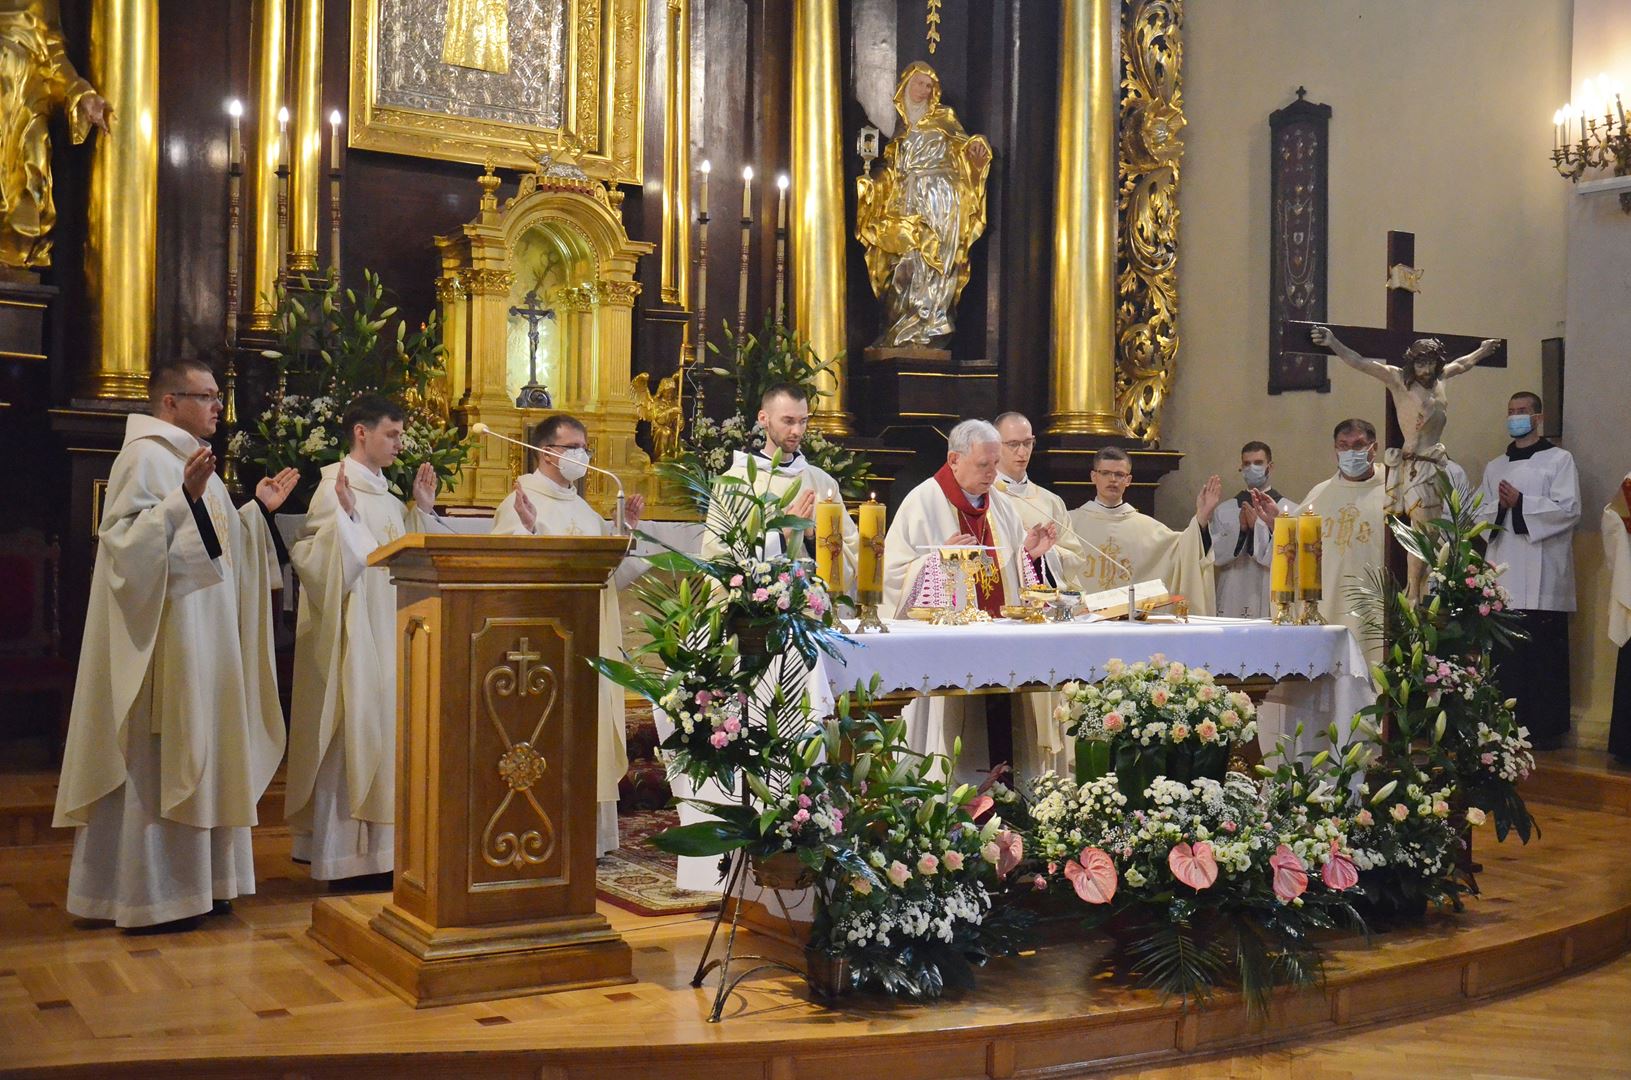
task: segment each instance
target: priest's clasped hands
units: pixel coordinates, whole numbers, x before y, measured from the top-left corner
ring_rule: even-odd
[[[210,478],[215,474],[216,460],[212,450],[208,447],[202,447],[189,458],[184,467],[183,488],[188,501],[195,502],[203,496]],[[275,513],[283,504],[298,482],[299,470],[289,466],[273,476],[264,478],[256,485],[255,496],[268,513]]]
[[[537,518],[537,509],[522,487],[518,478],[512,489],[515,496],[514,507],[517,515],[525,529],[530,533],[535,533]],[[644,496],[638,493],[626,498],[624,520],[631,531],[637,525],[643,512]]]

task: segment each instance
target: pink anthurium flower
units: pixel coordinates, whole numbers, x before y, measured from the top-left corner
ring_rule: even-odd
[[[1068,861],[1064,868],[1064,875],[1072,884],[1079,898],[1090,904],[1108,904],[1114,897],[1118,882],[1116,869],[1110,856],[1097,847],[1083,848],[1077,859]]]
[[[1023,858],[1023,842],[1020,835],[1007,829],[997,833],[994,839],[998,847],[999,856],[996,866],[999,877],[1005,877],[1019,865]]]
[[[1308,882],[1307,871],[1298,855],[1288,845],[1280,844],[1269,861],[1273,872],[1273,890],[1277,898],[1284,902],[1288,902],[1298,897],[1306,890]]]
[[[1208,888],[1216,881],[1218,870],[1212,847],[1208,842],[1200,841],[1192,845],[1183,841],[1174,845],[1169,853],[1168,860],[1170,870],[1179,881],[1199,891]]]
[[[972,820],[979,822],[996,804],[990,795],[979,794],[967,805],[967,812]]]
[[[1339,851],[1337,841],[1331,840],[1331,854],[1321,870],[1321,877],[1327,886],[1338,891],[1343,891],[1357,884],[1359,877],[1357,869],[1352,859]]]

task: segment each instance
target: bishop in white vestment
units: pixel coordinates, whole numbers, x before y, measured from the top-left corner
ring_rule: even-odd
[[[1216,567],[1217,615],[1229,617],[1259,619],[1269,616],[1269,570],[1272,559],[1272,534],[1253,505],[1253,492],[1259,493],[1272,500],[1281,514],[1295,512],[1295,504],[1269,485],[1273,467],[1272,452],[1266,443],[1254,441],[1246,443],[1241,452],[1241,473],[1246,486],[1231,499],[1222,501],[1213,512],[1210,529]]]
[[[222,406],[215,380],[207,365],[191,360],[152,373],[152,415],[131,415],[106,491],[71,717],[53,825],[76,828],[66,907],[74,915],[135,927],[189,921],[255,889],[250,828],[257,823],[257,804],[282,758],[285,737],[273,661],[272,596],[280,584],[272,536],[261,510],[277,510],[299,477],[292,469],[261,482],[252,501],[235,511],[205,439],[214,432]]]
[[[1215,603],[1214,552],[1208,523],[1221,499],[1221,479],[1214,475],[1205,482],[1196,500],[1196,513],[1184,530],[1175,531],[1123,501],[1132,478],[1130,458],[1124,451],[1109,447],[1096,454],[1092,476],[1098,495],[1069,513],[1069,526],[1084,543],[1088,557],[1076,587],[1089,594],[1128,585],[1128,574],[1120,563],[1130,561],[1133,582],[1160,578],[1171,594],[1185,596],[1193,614],[1212,615]]]
[[[334,880],[385,873],[393,870],[396,761],[396,596],[388,568],[366,566],[372,552],[409,532],[446,531],[434,521],[435,473],[427,462],[415,478],[412,507],[391,491],[382,471],[400,454],[404,415],[399,405],[368,395],[349,408],[344,421],[352,441],[349,456],[324,467],[299,535],[290,548],[290,561],[302,585],[296,633],[285,807],[293,859],[308,864],[314,880]]]
[[[1015,411],[999,415],[993,423],[1001,438],[998,474],[993,486],[999,491],[1010,496],[1025,528],[1029,529],[1038,525],[1054,525],[1059,533],[1057,541],[1044,557],[1042,566],[1046,583],[1059,588],[1069,588],[1078,580],[1086,562],[1086,552],[1077,536],[1068,529],[1068,512],[1063,498],[1031,479],[1030,472],[1036,440],[1029,418]]]
[[[554,416],[540,422],[530,441],[553,452],[538,455],[536,470],[517,479],[515,490],[497,507],[491,531],[498,535],[611,536],[611,526],[578,493],[574,484],[586,474],[588,457],[586,429],[572,417]],[[597,854],[607,854],[619,846],[617,808],[619,783],[627,772],[625,690],[603,676],[599,681],[597,763]],[[645,560],[628,556],[601,592],[599,656],[622,657],[622,622],[618,592],[646,570]],[[637,494],[627,499],[625,515],[631,529],[637,524],[643,508],[643,497]]]
[[[971,420],[959,424],[951,432],[946,466],[907,495],[890,523],[885,540],[882,611],[890,618],[905,619],[940,546],[980,544],[988,549],[991,569],[976,582],[979,606],[995,617],[1003,604],[1021,604],[1024,583],[1036,580],[1037,566],[1052,546],[1058,527],[1045,524],[1026,529],[1011,498],[995,490],[999,438],[994,427],[983,421]],[[975,779],[992,759],[986,724],[986,701],[979,696],[937,696],[916,699],[903,713],[911,748],[921,753],[949,755],[960,738],[963,754],[956,764],[958,780]],[[1051,693],[1016,695],[1012,714],[1013,767],[1020,778],[1031,779],[1050,769],[1066,769],[1066,741],[1053,717]]]
[[[1555,749],[1561,746],[1570,724],[1568,614],[1576,610],[1572,544],[1572,534],[1581,514],[1579,483],[1573,455],[1540,436],[1543,417],[1539,395],[1525,392],[1513,396],[1509,401],[1508,432],[1514,439],[1504,455],[1486,465],[1477,517],[1501,528],[1490,542],[1486,557],[1495,565],[1504,567],[1500,583],[1510,593],[1513,607],[1524,613],[1523,627],[1529,638],[1496,657],[1496,678],[1506,696],[1517,698],[1516,715],[1536,749]]]

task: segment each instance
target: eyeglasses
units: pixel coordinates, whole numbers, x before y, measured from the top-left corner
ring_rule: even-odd
[[[1008,440],[1003,442],[1002,445],[1010,450],[1034,449],[1037,439],[1033,438],[1021,440]]]
[[[181,398],[190,398],[199,400],[207,403],[212,402],[219,404],[224,403],[224,396],[218,392],[213,393],[205,392],[172,392],[170,396]]]
[[[594,452],[586,446],[578,445],[545,444],[544,448],[562,453],[573,451],[582,451],[592,460],[594,456]]]
[[[1095,468],[1092,472],[1096,475],[1101,476],[1108,480],[1115,481],[1128,481],[1132,478],[1130,472],[1100,470]]]

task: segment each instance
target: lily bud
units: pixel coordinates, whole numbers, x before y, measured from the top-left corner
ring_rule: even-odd
[[[1389,797],[1397,787],[1398,781],[1393,779],[1386,784],[1371,797],[1370,802],[1373,805],[1378,805]]]

